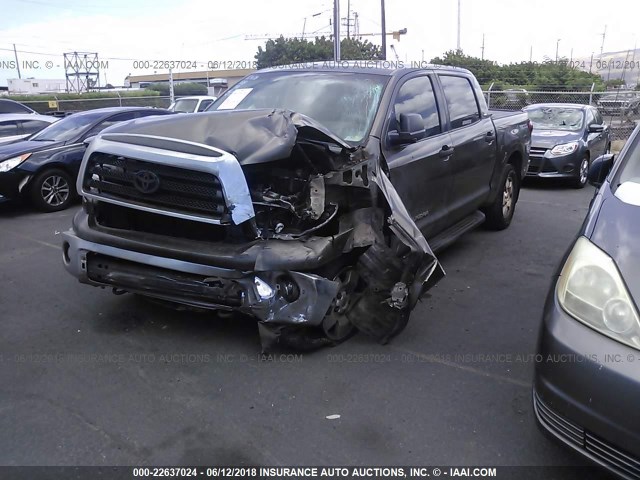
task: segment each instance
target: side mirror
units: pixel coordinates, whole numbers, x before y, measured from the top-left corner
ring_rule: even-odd
[[[84,146],[88,146],[95,137],[96,139],[96,135],[92,135],[94,136],[90,136],[84,139],[83,142],[86,145]]]
[[[414,143],[419,140],[425,138],[426,132],[424,125],[424,121],[421,115],[416,113],[408,113],[410,114],[401,113],[399,117],[399,127],[398,132],[390,132],[389,137],[389,142],[396,145]]]
[[[596,187],[600,187],[609,173],[614,163],[614,154],[606,154],[596,158],[591,165],[588,174],[588,180],[590,184]]]
[[[588,129],[589,133],[600,133],[604,131],[605,129],[605,125],[599,124],[591,124]]]

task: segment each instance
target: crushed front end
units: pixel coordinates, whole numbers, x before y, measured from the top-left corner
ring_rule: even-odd
[[[302,115],[278,110],[226,112],[140,122],[110,130],[90,143],[77,181],[84,205],[73,220],[73,228],[64,234],[63,257],[66,269],[84,283],[126,291],[193,307],[241,312],[257,317],[264,350],[280,343],[304,349],[345,340],[357,329],[384,342],[402,330],[420,295],[444,275],[441,268],[384,172],[376,149],[354,148]]]

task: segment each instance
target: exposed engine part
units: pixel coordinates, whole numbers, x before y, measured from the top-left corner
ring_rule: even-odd
[[[389,300],[389,305],[393,307],[393,308],[402,309],[406,308],[408,304],[408,290],[406,284],[403,282],[397,282],[394,286],[391,292],[391,296]]]

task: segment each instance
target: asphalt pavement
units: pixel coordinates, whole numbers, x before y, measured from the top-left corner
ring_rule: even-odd
[[[68,229],[75,209],[47,215],[35,212],[27,206],[0,205],[0,356],[0,465],[282,465],[585,465],[584,460],[542,435],[535,424],[531,401],[533,358],[542,308],[553,272],[583,221],[594,189],[575,190],[559,184],[538,182],[523,189],[511,227],[504,232],[473,231],[439,256],[448,275],[414,311],[407,329],[386,346],[360,334],[340,346],[311,353],[284,352],[262,357],[256,323],[246,318],[170,311],[130,295],[114,296],[110,291],[79,284],[62,267],[59,232]]]

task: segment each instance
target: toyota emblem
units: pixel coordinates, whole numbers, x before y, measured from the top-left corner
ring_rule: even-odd
[[[150,194],[155,193],[159,189],[160,185],[160,180],[158,176],[154,173],[150,171],[144,170],[140,170],[135,174],[134,179],[134,185],[136,189],[142,193],[146,194]]]

